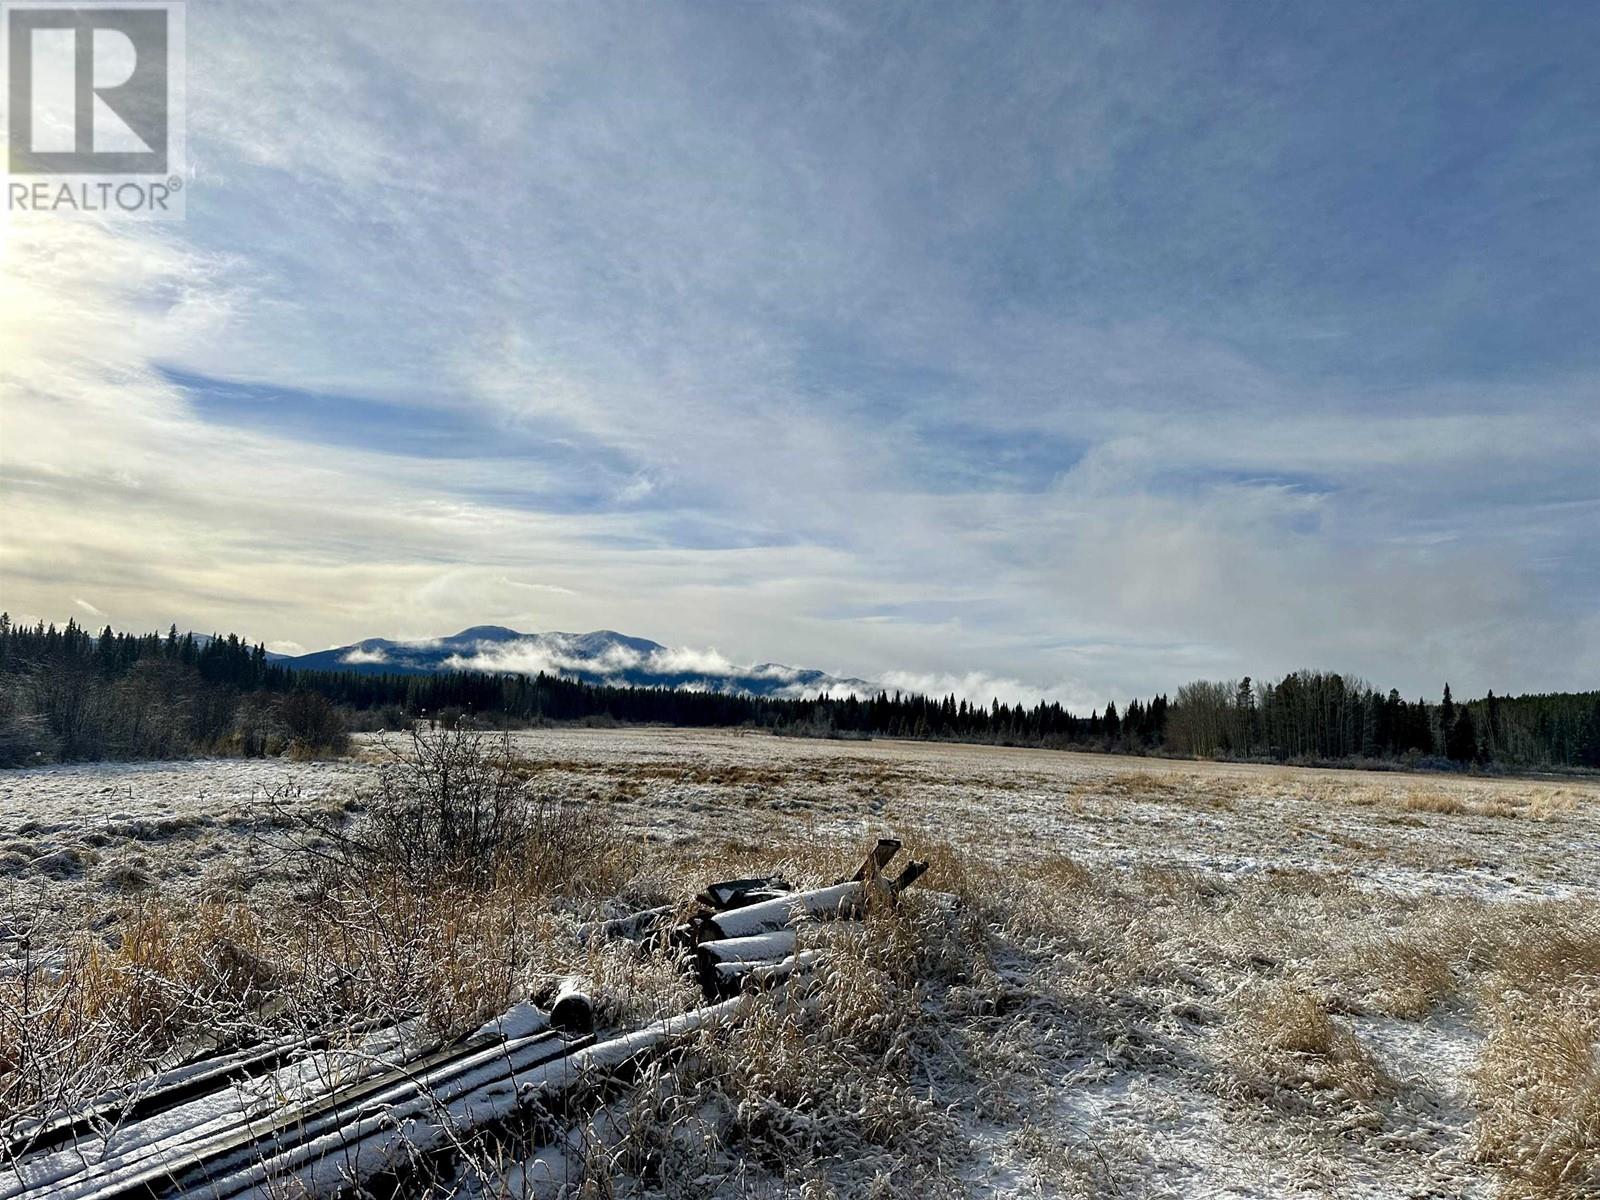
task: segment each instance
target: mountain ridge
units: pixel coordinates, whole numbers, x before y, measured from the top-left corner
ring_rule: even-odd
[[[854,692],[863,695],[878,689],[866,680],[777,663],[735,664],[715,652],[669,647],[654,641],[606,629],[577,633],[560,632],[528,633],[497,625],[474,625],[446,637],[418,639],[368,638],[345,646],[277,659],[279,665],[301,670],[348,671],[369,674],[426,674],[454,670],[533,675],[541,672],[599,685],[672,688],[778,697]]]

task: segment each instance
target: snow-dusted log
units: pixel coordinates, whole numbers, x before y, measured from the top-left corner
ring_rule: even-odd
[[[561,986],[550,1009],[550,1022],[557,1029],[570,1034],[589,1034],[594,1031],[595,1021],[594,1005],[588,994],[581,988],[582,980],[568,979]]]
[[[348,1113],[370,1099],[380,1102],[424,1082],[505,1053],[509,1046],[557,1040],[549,1034],[515,1043],[469,1044],[421,1054],[411,1034],[397,1035],[395,1026],[354,1047],[317,1054],[260,1077],[239,1081],[179,1106],[121,1127],[100,1127],[69,1147],[13,1163],[0,1179],[0,1197],[59,1200],[150,1196],[184,1191],[188,1180],[205,1181],[231,1163],[240,1167],[259,1158],[262,1147],[284,1137],[300,1138],[321,1127],[335,1128]]]
[[[267,1074],[296,1059],[301,1059],[329,1050],[333,1039],[327,1034],[282,1039],[176,1066],[98,1098],[79,1109],[18,1123],[5,1129],[5,1145],[0,1150],[0,1163],[8,1163],[71,1143],[102,1128],[122,1126],[180,1106],[237,1081]],[[365,1034],[373,1055],[403,1044],[405,1037],[414,1035],[414,1025],[393,1026],[377,1020],[366,1020],[350,1026],[342,1035]],[[394,1031],[391,1036],[380,1035],[376,1043],[370,1035],[385,1028]]]
[[[445,1090],[401,1104],[294,1149],[295,1163],[270,1160],[252,1172],[254,1184],[244,1191],[220,1189],[217,1196],[270,1200],[288,1194],[307,1196],[328,1195],[404,1168],[406,1164],[510,1116],[538,1101],[547,1101],[579,1083],[609,1074],[705,1026],[732,1017],[742,1000],[736,998],[672,1017],[558,1059],[524,1069],[514,1065],[491,1080],[457,1081]]]
[[[572,1121],[592,1082],[614,1083],[672,1042],[704,1026],[732,1018],[747,999],[742,994],[595,1044],[595,1009],[579,980],[552,981],[538,997],[550,1013],[525,1000],[454,1045],[442,1046],[416,1022],[402,1022],[346,1043],[344,1034],[256,1048],[162,1077],[152,1084],[158,1103],[118,1095],[25,1131],[52,1144],[20,1154],[0,1182],[0,1200],[140,1200],[184,1196],[221,1200],[290,1195],[305,1197],[427,1186],[433,1170],[450,1171],[468,1139],[499,1146],[501,1138],[549,1137]],[[928,868],[914,861],[893,881],[882,873],[901,845],[883,838],[868,856],[857,878],[814,890],[771,895],[779,880],[733,880],[712,889],[725,908],[693,919],[684,931],[710,995],[741,993],[805,973],[823,959],[820,950],[799,950],[797,924],[863,915],[879,901],[889,902]],[[662,928],[676,910],[663,907],[592,927],[589,936],[630,936],[644,928]]]
[[[795,953],[797,935],[793,929],[782,929],[761,934],[703,942],[697,949],[708,963],[757,962],[775,961]]]
[[[813,968],[822,960],[823,951],[813,949],[803,951],[774,962],[727,962],[714,964],[712,969],[720,989],[724,992],[763,986],[778,982]]]
[[[735,879],[716,882],[708,885],[696,898],[700,903],[720,911],[760,902],[794,891],[792,886],[778,876]]]
[[[863,902],[864,885],[856,880],[829,887],[794,893],[757,904],[713,915],[706,919],[705,927],[714,936],[704,940],[746,938],[790,927],[803,921],[858,915]]]
[[[877,885],[854,881],[850,881],[830,887],[795,893],[753,905],[716,914],[705,919],[704,926],[710,935],[702,940],[714,940],[748,937],[789,927],[807,920],[817,920],[861,915],[869,890]]]
[[[604,940],[636,940],[644,938],[669,924],[676,910],[674,905],[664,905],[609,920],[594,922],[581,926],[578,931],[578,940],[585,945]]]
[[[507,1040],[524,1038],[544,1031],[551,1026],[550,1015],[530,1001],[523,1001],[514,1005],[504,1013],[490,1020],[467,1037],[467,1042],[478,1042],[496,1039]]]

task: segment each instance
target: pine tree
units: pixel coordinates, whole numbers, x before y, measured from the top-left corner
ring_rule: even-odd
[[[1501,752],[1504,736],[1504,727],[1499,700],[1492,689],[1487,693],[1485,704],[1485,725],[1481,748],[1484,761],[1493,761]]]
[[[1454,723],[1450,726],[1446,741],[1446,754],[1453,761],[1464,764],[1474,761],[1478,755],[1477,734],[1470,708],[1462,706],[1458,709]]]
[[[1576,750],[1575,759],[1579,765],[1600,768],[1600,697],[1597,697],[1585,724]]]
[[[1257,740],[1256,727],[1258,718],[1256,702],[1250,676],[1245,676],[1238,684],[1234,700],[1236,724],[1234,752],[1246,756],[1250,756]]]

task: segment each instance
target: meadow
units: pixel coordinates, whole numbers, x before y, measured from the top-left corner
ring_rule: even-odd
[[[847,947],[826,927],[805,936],[833,952],[801,1006],[758,997],[738,1023],[707,1032],[579,1121],[562,1180],[536,1180],[518,1161],[472,1161],[450,1186],[465,1195],[720,1196],[1576,1197],[1600,1195],[1600,786],[1590,782],[1257,767],[933,743],[807,740],[728,731],[551,729],[478,746],[481,766],[520,815],[515,849],[469,879],[414,869],[354,867],[340,840],[381,825],[387,795],[418,768],[398,735],[359,735],[349,757],[321,762],[221,760],[49,767],[0,774],[0,934],[0,1108],[11,1117],[85,1099],[135,1072],[217,1045],[364,1017],[421,1019],[444,1035],[467,1031],[555,977],[583,976],[619,1029],[697,1002],[670,956],[580,941],[582,923],[687,898],[711,879],[779,871],[798,886],[831,882],[878,836],[894,836],[932,864],[926,879]]]

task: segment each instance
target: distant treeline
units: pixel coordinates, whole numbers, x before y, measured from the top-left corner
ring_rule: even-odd
[[[598,686],[552,676],[454,672],[408,675],[297,671],[274,665],[262,649],[230,636],[92,633],[77,624],[19,626],[0,613],[0,765],[103,758],[159,758],[198,753],[257,755],[336,748],[346,728],[393,728],[419,717],[450,724],[466,716],[483,724],[650,723],[694,727],[756,727],[783,734],[842,737],[882,736],[1189,756],[1324,762],[1366,760],[1527,768],[1600,767],[1600,692],[1454,700],[1447,684],[1440,702],[1410,701],[1339,674],[1303,670],[1258,687],[1252,680],[1190,683],[1176,693],[1077,716],[1055,702],[1025,706],[906,694],[785,699],[670,689]]]
[[[1357,678],[1319,671],[1299,671],[1257,688],[1251,680],[1191,683],[1177,690],[1166,731],[1166,750],[1175,755],[1326,762],[1358,759],[1447,760],[1459,765],[1501,765],[1520,768],[1600,767],[1600,692],[1544,694],[1500,698],[1492,690],[1482,699],[1458,702],[1446,683],[1440,702],[1405,701],[1395,689],[1385,694]]]

